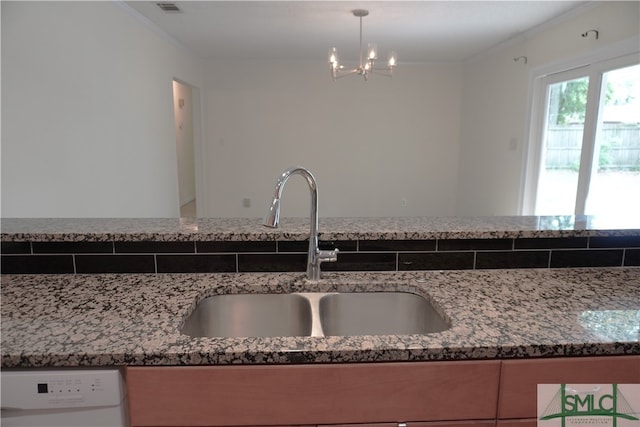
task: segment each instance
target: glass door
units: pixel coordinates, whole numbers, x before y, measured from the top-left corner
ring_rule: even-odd
[[[640,68],[635,55],[583,67],[543,77],[538,86],[538,108],[534,107],[534,130],[534,148],[529,164],[529,182],[526,192],[534,198],[528,202],[535,215],[640,215]]]
[[[585,212],[590,215],[631,215],[640,216],[640,64],[606,72],[603,74],[599,113],[596,135],[596,146]]]
[[[590,77],[586,76],[575,79],[567,80],[549,84],[547,89],[546,118],[543,136],[543,153],[538,182],[538,189],[536,201],[536,215],[570,215],[574,213],[576,201],[586,110],[586,97]]]

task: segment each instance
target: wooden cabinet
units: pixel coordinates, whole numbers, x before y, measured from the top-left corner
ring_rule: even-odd
[[[308,365],[175,367],[128,367],[126,371],[131,427],[150,426],[167,426],[298,425],[380,423],[396,426],[398,422],[453,420],[495,420],[498,392],[500,361],[467,361],[463,362],[430,362]]]
[[[607,356],[598,357],[445,362],[254,366],[156,367],[127,367],[126,372],[131,426],[309,426],[332,427],[396,427],[401,421],[409,427],[536,427],[537,384],[622,383],[640,383],[640,356]]]
[[[537,399],[537,384],[581,384],[640,383],[640,356],[608,356],[604,357],[566,358],[508,360],[502,361],[500,393],[498,412],[498,419],[520,419],[533,418],[535,422]],[[499,427],[507,427],[498,422]],[[525,427],[520,423],[517,427]]]
[[[406,425],[406,427],[495,427],[496,424],[494,420],[474,420],[472,421],[437,422],[411,422],[401,423]],[[368,423],[364,424],[343,424],[319,425],[316,427],[398,427],[399,423]]]

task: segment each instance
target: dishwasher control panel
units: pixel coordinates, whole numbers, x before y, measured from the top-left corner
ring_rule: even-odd
[[[21,410],[103,406],[120,405],[124,395],[124,387],[120,371],[116,369],[76,370],[66,369],[41,371],[37,370],[7,371],[1,371],[2,405],[3,410],[12,409]]]

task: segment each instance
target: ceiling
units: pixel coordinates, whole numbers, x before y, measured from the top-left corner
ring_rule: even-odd
[[[354,17],[350,11],[357,8],[369,9],[369,16],[363,18],[363,42],[377,42],[380,57],[385,59],[389,50],[396,50],[400,63],[464,61],[516,36],[576,8],[593,2],[581,1],[384,1],[237,1],[174,1],[180,12],[165,12],[158,7],[155,1],[129,1],[125,3],[183,45],[201,57],[211,59],[239,59],[326,60],[329,48],[336,46],[343,62],[357,62],[359,45],[359,18]]]

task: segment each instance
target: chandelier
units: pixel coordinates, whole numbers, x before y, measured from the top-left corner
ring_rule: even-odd
[[[378,55],[376,43],[368,43],[366,53],[363,49],[362,36],[362,18],[368,15],[370,11],[363,9],[356,9],[352,11],[354,16],[359,18],[360,26],[360,58],[359,65],[353,69],[346,69],[339,63],[339,59],[336,47],[331,48],[329,52],[328,59],[331,74],[334,81],[339,78],[349,75],[361,75],[366,82],[371,74],[377,74],[384,75],[391,77],[394,69],[397,64],[397,55],[393,50],[389,54],[386,68],[374,68]]]

